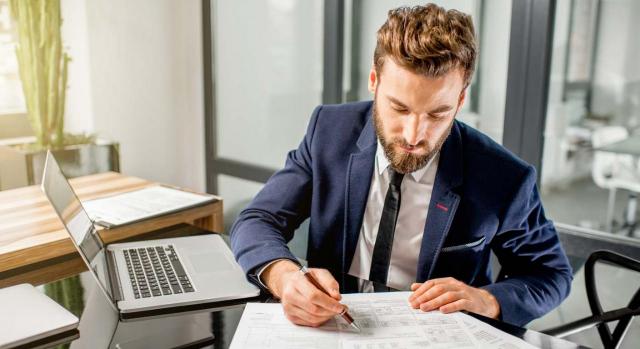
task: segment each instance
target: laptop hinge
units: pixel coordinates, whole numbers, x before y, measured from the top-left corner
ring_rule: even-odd
[[[112,295],[115,301],[119,301],[123,300],[121,285],[118,275],[118,271],[115,259],[115,254],[111,251],[105,248],[107,267],[107,273],[109,278],[109,282]]]

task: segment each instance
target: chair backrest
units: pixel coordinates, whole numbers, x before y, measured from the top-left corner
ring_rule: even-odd
[[[585,264],[585,281],[588,300],[593,315],[599,317],[604,314],[596,288],[595,273],[595,265],[597,261],[602,261],[638,272],[640,272],[640,261],[609,251],[603,250],[592,253]],[[620,345],[625,334],[628,329],[633,316],[627,314],[617,318],[618,322],[615,327],[612,333],[607,323],[603,322],[597,325],[597,328],[603,344],[605,348],[616,348]],[[630,301],[627,308],[633,310],[640,308],[640,287]]]
[[[592,167],[592,176],[595,183],[599,186],[605,188],[609,187],[608,183],[614,172],[617,166],[629,166],[631,169],[633,162],[633,158],[627,155],[621,155],[596,151],[594,157]],[[597,148],[621,141],[629,137],[627,129],[621,126],[606,126],[593,131],[591,141],[593,148]]]
[[[573,335],[595,327],[600,324],[604,324],[624,318],[640,315],[640,307],[637,306],[640,291],[634,290],[636,294],[632,298],[630,304],[637,307],[632,309],[626,307],[607,311],[602,315],[596,315],[602,313],[598,308],[600,299],[595,288],[595,266],[598,261],[603,261],[614,267],[622,267],[633,271],[640,272],[640,242],[636,239],[563,224],[557,222],[556,227],[561,242],[574,270],[584,267],[585,285],[590,309],[597,309],[590,316],[576,320],[541,331],[552,336],[561,338]],[[601,341],[607,344],[604,348],[615,348],[614,344],[621,344],[623,325],[618,331],[619,340],[607,339],[607,333]],[[620,299],[606,299],[613,300],[617,307],[620,303]],[[619,297],[620,291],[615,291],[612,296]],[[605,330],[598,330],[599,334]],[[616,253],[608,251],[618,251]],[[627,280],[628,276],[622,280]],[[632,287],[636,286],[636,281]]]

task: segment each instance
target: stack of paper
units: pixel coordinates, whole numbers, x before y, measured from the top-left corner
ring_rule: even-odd
[[[409,292],[393,292],[389,293],[343,294],[342,303],[348,305],[350,313],[362,329],[360,333],[355,332],[339,317],[334,318],[319,328],[312,328],[294,325],[285,317],[281,304],[249,303],[246,307],[231,344],[231,349],[274,348],[288,349],[293,348],[332,348],[355,349],[418,348],[494,348],[525,349],[536,348],[516,337],[512,336],[463,313],[443,314],[438,311],[425,313],[411,308],[408,303]]]
[[[208,202],[215,201],[215,197],[211,196],[198,194],[158,185],[102,198],[98,199],[83,201],[83,206],[92,220],[101,225],[108,227],[113,227],[131,223],[178,211],[191,207],[204,204]]]

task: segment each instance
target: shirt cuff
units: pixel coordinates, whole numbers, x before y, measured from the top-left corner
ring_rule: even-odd
[[[276,259],[269,262],[262,266],[255,275],[257,280],[264,289],[271,291],[263,282],[261,278],[263,271],[276,262],[284,260],[288,260],[290,259],[281,258],[280,259]]]

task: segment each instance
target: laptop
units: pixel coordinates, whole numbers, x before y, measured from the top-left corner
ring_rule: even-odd
[[[241,268],[236,262],[228,246],[218,234],[213,234],[113,244],[105,245],[97,232],[94,222],[90,219],[51,152],[47,152],[42,184],[42,189],[64,225],[78,252],[97,281],[98,285],[123,320],[201,309],[212,308],[259,296],[259,289],[247,281]]]
[[[53,346],[57,343],[70,341],[78,337],[77,329],[79,322],[77,317],[38,290],[30,284],[22,284],[0,289],[0,308],[3,314],[0,318],[0,348],[12,348],[22,346],[31,348],[42,345],[47,347]]]

